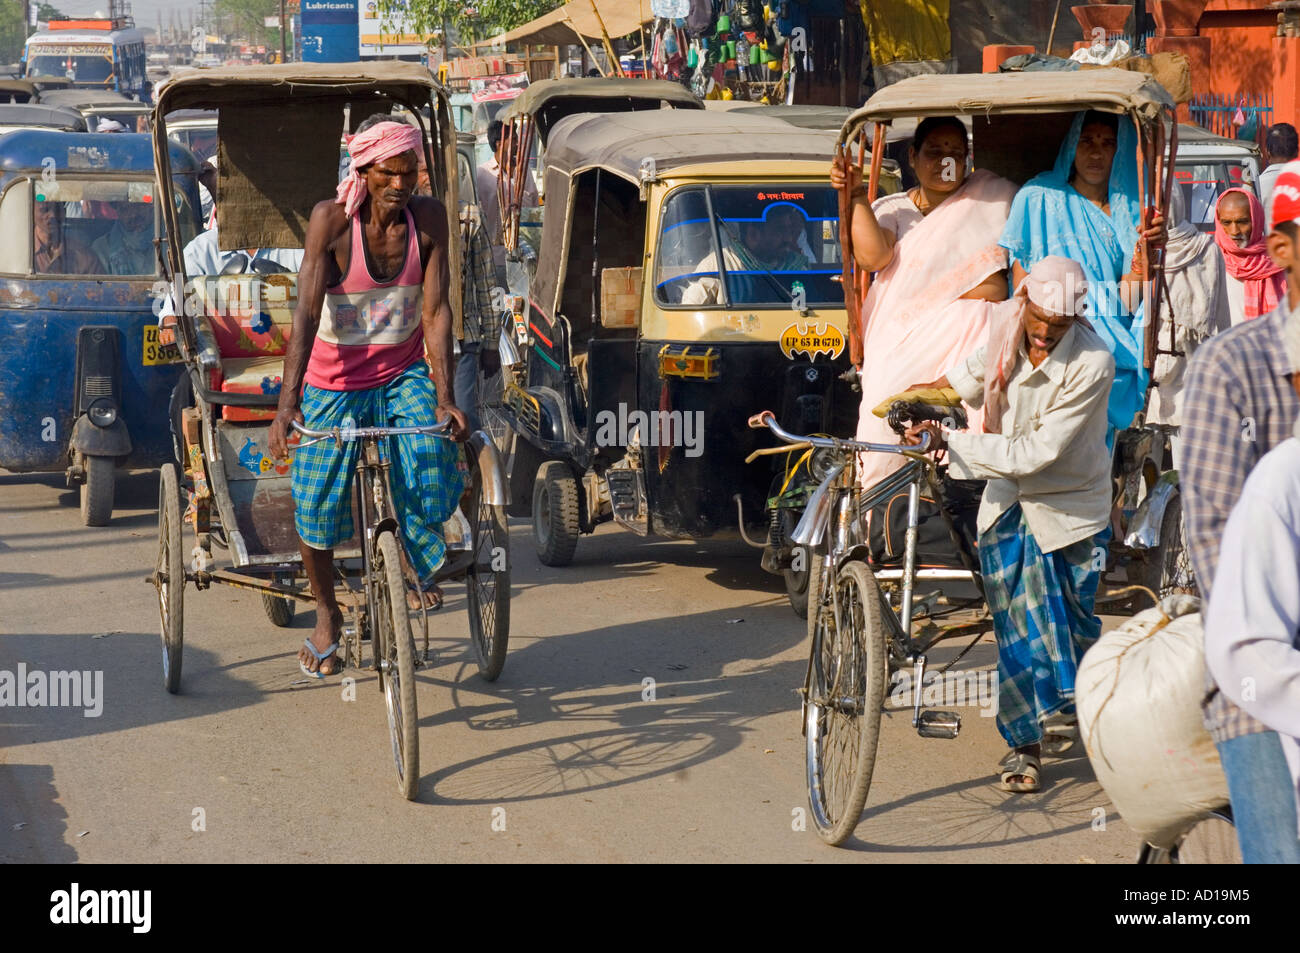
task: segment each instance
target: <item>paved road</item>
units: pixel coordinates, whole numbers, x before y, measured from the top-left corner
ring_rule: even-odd
[[[486,684],[476,674],[459,586],[432,625],[438,663],[419,674],[422,784],[418,803],[397,794],[382,699],[371,675],[358,674],[356,701],[344,701],[338,680],[303,685],[294,655],[313,618],[301,612],[288,631],[271,628],[252,592],[186,589],[183,694],[171,697],[162,689],[158,625],[152,589],[140,581],[152,568],[156,547],[156,474],[140,472],[121,479],[112,527],[82,528],[73,494],[55,478],[0,474],[0,671],[87,669],[103,673],[103,711],[96,719],[72,709],[0,708],[0,861],[544,861],[1129,862],[1136,844],[1080,758],[1048,762],[1043,792],[1011,798],[992,787],[993,769],[1005,751],[990,719],[967,707],[959,740],[919,740],[903,712],[887,716],[867,814],[847,849],[825,848],[811,830],[795,830],[806,800],[797,695],[805,660],[803,623],[788,609],[778,580],[760,571],[756,554],[742,545],[647,541],[608,526],[580,543],[574,566],[550,570],[535,561],[524,522],[511,521],[515,589],[510,654],[500,681]],[[986,639],[960,662],[962,668],[990,669],[995,651]],[[655,679],[655,700],[642,700],[645,678]],[[934,654],[944,661],[964,645]]]

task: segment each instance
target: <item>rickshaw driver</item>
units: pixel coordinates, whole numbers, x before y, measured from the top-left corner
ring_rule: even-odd
[[[723,259],[727,272],[774,272],[806,271],[812,267],[812,262],[800,246],[799,239],[803,235],[804,217],[797,208],[787,205],[781,205],[771,209],[763,220],[742,223],[739,234],[740,242],[732,241],[725,226],[722,232],[724,238]],[[712,277],[701,277],[684,290],[680,303],[690,305],[712,305],[720,303],[720,280]],[[740,302],[750,302],[762,293],[757,288],[771,284],[769,279],[739,279],[747,286],[753,281],[757,285],[734,296]],[[694,267],[696,272],[717,274],[718,268],[715,253],[711,251]]]
[[[38,201],[33,204],[33,270],[39,274],[57,274],[80,275],[101,273],[102,266],[97,257],[87,246],[67,236],[64,228],[65,210],[63,203],[56,201]]]
[[[450,419],[452,437],[465,438],[466,417],[453,403],[448,218],[441,200],[415,195],[421,134],[415,127],[383,118],[373,125],[368,120],[348,142],[354,168],[338,188],[337,198],[316,203],[308,225],[292,335],[286,356],[278,412],[270,427],[269,446],[274,457],[285,458],[292,421],[304,421],[315,430],[344,426],[427,426]],[[296,524],[306,574],[318,603],[316,628],[298,654],[303,670],[320,678],[340,670],[336,653],[342,618],[333,590],[333,548],[351,536],[351,484],[360,443],[324,441],[295,451],[291,470]],[[441,604],[432,576],[446,556],[441,524],[452,514],[462,489],[457,448],[449,441],[425,435],[390,438],[391,486],[407,554],[419,579],[426,606]],[[426,346],[433,360],[425,363]]]

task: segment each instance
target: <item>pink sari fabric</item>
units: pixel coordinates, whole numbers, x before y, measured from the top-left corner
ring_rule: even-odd
[[[882,401],[914,384],[935,380],[984,344],[993,302],[960,297],[1007,267],[1006,251],[998,244],[1017,186],[984,170],[975,170],[958,190],[899,237],[891,262],[875,278],[864,305],[865,330],[861,404],[857,440],[897,445],[899,437],[871,410]],[[900,467],[905,460],[895,454],[863,453],[862,480],[867,487]],[[978,433],[982,428],[982,415],[970,410],[970,427]]]

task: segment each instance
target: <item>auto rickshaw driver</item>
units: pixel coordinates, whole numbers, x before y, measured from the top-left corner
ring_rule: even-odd
[[[772,207],[762,220],[742,221],[737,230],[722,221],[723,259],[727,272],[802,272],[814,267],[812,261],[800,245],[805,219],[803,213],[791,204]],[[714,305],[720,303],[720,280],[715,277],[701,277],[686,288],[680,303],[688,305]],[[740,286],[733,285],[733,297],[739,301],[751,302],[765,294],[770,297],[771,288],[766,293],[758,286],[747,288],[752,282],[748,279],[740,279]],[[710,251],[695,268],[696,272],[718,274],[715,252]],[[771,285],[771,279],[763,279],[763,285]]]
[[[33,270],[39,274],[65,274],[78,275],[98,273],[101,269],[100,262],[92,251],[78,240],[67,235],[65,231],[65,205],[59,201],[36,201],[33,205]]]

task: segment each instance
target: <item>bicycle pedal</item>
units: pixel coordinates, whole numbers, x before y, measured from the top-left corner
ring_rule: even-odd
[[[959,713],[946,711],[932,710],[920,711],[916,726],[918,736],[929,738],[955,739],[959,733],[961,725],[961,718]]]

